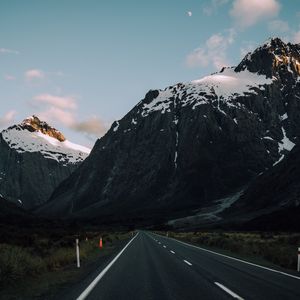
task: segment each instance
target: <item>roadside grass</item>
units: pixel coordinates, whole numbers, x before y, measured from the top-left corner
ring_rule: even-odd
[[[41,234],[40,232],[29,236],[30,242],[25,238],[23,242],[18,239],[12,238],[10,242],[6,240],[2,244],[0,241],[0,290],[7,290],[9,295],[16,290],[23,293],[44,293],[43,289],[47,289],[50,281],[52,286],[56,283],[61,284],[79,274],[82,270],[77,270],[76,266],[75,243],[75,239],[79,237],[80,243],[80,258],[82,266],[96,260],[98,257],[108,255],[118,241],[129,238],[129,234],[125,232],[107,232],[92,231],[76,234],[63,232],[62,234],[58,233]],[[99,251],[99,239],[101,236],[103,240],[103,249]],[[0,299],[19,299],[17,298],[7,298],[1,291]],[[47,280],[51,277],[51,281]]]
[[[300,233],[283,233],[261,232],[199,232],[168,232],[169,236],[171,237],[197,245],[210,248],[226,250],[230,253],[239,255],[245,257],[252,257],[265,260],[275,265],[291,270],[295,270],[297,265],[297,251],[300,246]],[[166,232],[160,232],[160,234],[166,234]]]

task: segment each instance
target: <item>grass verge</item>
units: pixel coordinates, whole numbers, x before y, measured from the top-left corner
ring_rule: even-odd
[[[85,272],[86,267],[92,262],[97,262],[97,259],[110,254],[119,242],[130,237],[129,233],[123,232],[116,232],[90,231],[77,234],[63,232],[61,233],[35,234],[34,239],[30,233],[31,243],[27,242],[23,243],[16,239],[12,238],[10,243],[7,241],[0,243],[0,299],[50,299],[62,285],[75,280]],[[81,269],[76,269],[75,240],[77,237],[80,241],[80,251]],[[99,250],[99,239],[101,236],[103,240],[103,249]],[[47,294],[47,298],[43,295]]]
[[[295,271],[297,264],[297,251],[300,246],[300,234],[296,233],[283,233],[261,232],[168,232],[169,237],[173,237],[173,238],[188,242],[192,244],[211,249],[220,249],[225,250],[227,254],[233,254],[243,258],[251,257],[257,260],[264,260],[278,266]],[[160,234],[166,235],[166,232],[160,232]]]

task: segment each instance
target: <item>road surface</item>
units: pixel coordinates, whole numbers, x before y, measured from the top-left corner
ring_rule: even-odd
[[[300,299],[300,277],[275,271],[218,254],[165,237],[160,236],[153,233],[140,231],[119,254],[78,296],[78,300],[88,299],[107,300],[133,300],[168,299],[173,300],[178,299],[182,300],[189,299],[271,299]]]

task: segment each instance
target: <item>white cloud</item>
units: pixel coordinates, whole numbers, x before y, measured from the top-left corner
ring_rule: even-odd
[[[288,22],[278,19],[279,20],[274,20],[269,22],[268,24],[268,28],[270,32],[277,33],[279,32],[282,33],[288,32],[290,30]]]
[[[230,1],[228,0],[211,0],[209,4],[203,7],[203,13],[208,16],[210,16],[215,13],[218,9],[220,7],[228,3]]]
[[[45,76],[44,72],[40,70],[36,69],[30,69],[25,72],[25,76],[26,80],[31,81],[37,79],[43,79]]]
[[[190,11],[188,11],[187,14],[190,18],[192,16],[192,12]]]
[[[298,30],[291,30],[287,33],[286,34],[283,38],[283,39],[286,43],[290,42],[288,43],[296,44],[300,44],[300,26]]]
[[[50,123],[57,122],[69,128],[70,128],[75,121],[75,113],[72,111],[68,111],[54,106],[50,106],[46,108],[46,109],[39,112],[37,114],[41,119],[46,121]]]
[[[94,116],[90,117],[90,118],[80,122],[75,122],[72,126],[73,129],[77,131],[93,135],[98,136],[102,136],[107,130],[106,124],[101,120],[98,118]]]
[[[296,43],[300,43],[300,31],[296,32],[295,32],[293,36],[293,42]]]
[[[75,98],[70,96],[63,97],[51,95],[52,94],[41,94],[34,97],[33,100],[42,104],[46,104],[51,105],[55,107],[57,107],[61,109],[69,109],[73,110],[77,108],[77,104]]]
[[[230,12],[230,14],[235,20],[238,26],[244,28],[252,26],[259,22],[259,21],[269,19],[267,18],[272,18],[277,16],[280,10],[280,5],[277,0],[234,0],[233,6]]]
[[[220,69],[224,66],[228,66],[229,64],[227,57],[227,49],[233,43],[236,34],[234,29],[227,30],[227,35],[219,33],[213,35],[208,39],[204,45],[192,51],[186,58],[186,64],[190,67],[204,67],[212,64],[216,69]]]
[[[4,79],[8,81],[12,81],[16,79],[14,76],[7,74],[5,76],[4,74]]]
[[[210,62],[210,58],[208,54],[207,53],[205,48],[198,48],[194,50],[189,54],[188,55],[186,59],[186,62],[189,67],[199,67],[199,66],[203,67],[207,66]]]
[[[253,51],[256,47],[257,45],[253,42],[243,42],[241,47],[240,50],[240,54],[241,58],[244,58],[247,53],[248,55],[248,53]]]
[[[215,34],[211,36],[206,42],[207,47],[212,50],[218,48],[223,44],[225,39],[223,35],[219,34]]]
[[[0,48],[0,53],[5,54],[14,54],[18,55],[19,53],[19,51],[5,48]]]
[[[94,116],[88,118],[84,120],[79,120],[77,116],[77,112],[78,106],[75,98],[67,96],[56,96],[49,94],[42,94],[34,97],[32,102],[30,103],[41,110],[37,114],[40,118],[50,123],[59,123],[68,128],[78,132],[82,132],[90,136],[94,136],[98,137],[103,135],[108,129],[105,123],[101,119]]]
[[[8,111],[4,116],[0,118],[0,126],[1,128],[11,125],[14,121],[15,115],[17,114],[16,111],[12,110],[10,111]]]

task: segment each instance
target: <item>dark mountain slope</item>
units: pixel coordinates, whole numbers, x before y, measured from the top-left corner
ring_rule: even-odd
[[[147,217],[159,216],[168,219],[208,206],[214,201],[239,190],[259,173],[264,171],[284,158],[300,137],[300,84],[299,79],[300,45],[285,44],[278,39],[273,39],[246,56],[237,68],[226,68],[217,73],[189,83],[173,85],[163,90],[152,90],[121,120],[114,123],[106,135],[97,142],[90,156],[73,174],[56,189],[48,204],[38,211],[55,216],[76,216],[92,218]]]
[[[300,212],[300,145],[297,145],[284,160],[263,174],[257,177],[245,191],[238,201],[234,205],[224,212],[225,219],[228,218],[240,219],[244,221],[249,220],[242,226],[245,228],[272,230],[300,230],[300,224],[299,220]]]
[[[42,204],[47,201],[55,188],[75,170],[82,161],[86,158],[88,149],[69,143],[60,132],[34,116],[24,120],[21,124],[13,126],[1,132],[0,137],[0,196],[11,201],[28,210]]]

